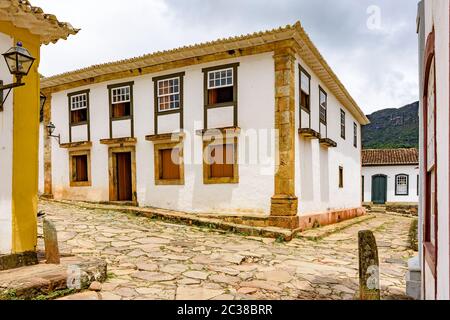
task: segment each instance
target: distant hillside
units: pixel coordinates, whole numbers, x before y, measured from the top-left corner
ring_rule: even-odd
[[[415,102],[398,109],[386,109],[378,111],[368,116],[372,124],[363,127],[362,138],[364,149],[402,148],[418,148],[419,139],[419,119],[418,114],[419,102]]]

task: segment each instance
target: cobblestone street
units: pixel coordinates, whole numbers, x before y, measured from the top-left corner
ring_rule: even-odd
[[[39,209],[46,213],[46,217],[56,223],[61,253],[102,258],[108,262],[108,279],[100,292],[87,291],[68,298],[113,300],[118,299],[285,299],[353,299],[357,297],[358,277],[357,232],[365,228],[374,231],[379,248],[382,292],[383,299],[395,299],[404,298],[405,286],[406,262],[414,253],[408,249],[408,233],[412,219],[398,216],[380,215],[347,228],[317,241],[298,238],[290,242],[279,243],[273,239],[249,237],[203,228],[172,224],[103,209],[87,209],[66,204],[41,201]],[[39,248],[43,249],[42,229],[39,225]]]

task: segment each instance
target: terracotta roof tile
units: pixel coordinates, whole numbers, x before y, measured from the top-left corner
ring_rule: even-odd
[[[419,154],[417,149],[412,148],[413,149],[368,149],[362,151],[362,162],[363,166],[388,165],[419,165]]]

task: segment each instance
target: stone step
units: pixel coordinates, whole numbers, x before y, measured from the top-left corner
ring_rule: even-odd
[[[375,212],[384,213],[386,212],[386,207],[376,206],[378,207],[371,207],[370,210],[371,212]]]

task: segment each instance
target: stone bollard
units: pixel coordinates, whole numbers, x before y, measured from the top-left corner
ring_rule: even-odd
[[[360,231],[358,235],[359,241],[359,269],[360,291],[360,300],[380,300],[380,290],[379,267],[378,251],[375,237],[371,231]]]
[[[60,264],[60,256],[56,229],[54,225],[50,220],[44,219],[43,222],[43,230],[45,246],[45,255],[47,264]]]

